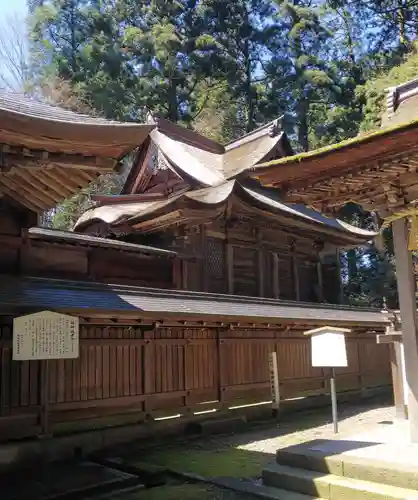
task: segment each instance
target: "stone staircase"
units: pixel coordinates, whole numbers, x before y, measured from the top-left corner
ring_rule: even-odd
[[[306,445],[301,445],[286,449],[277,451],[277,462],[266,468],[262,471],[263,485],[258,488],[259,497],[268,499],[285,500],[394,500],[418,500],[418,468],[370,459],[347,454],[326,455],[320,452],[314,451]]]

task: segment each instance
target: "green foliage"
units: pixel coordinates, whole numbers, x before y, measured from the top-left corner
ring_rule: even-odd
[[[117,175],[106,174],[99,177],[97,181],[91,184],[87,187],[81,190],[74,196],[66,200],[55,209],[51,215],[51,226],[56,229],[66,230],[71,229],[80,216],[89,208],[93,205],[91,198],[93,194],[119,194],[123,186],[124,180],[123,176]]]
[[[192,128],[215,140],[226,142],[285,113],[285,126],[296,151],[307,151],[355,137],[361,132],[379,128],[384,105],[384,88],[418,77],[418,56],[414,47],[417,38],[418,2],[413,0],[235,0],[29,0],[31,47],[31,71],[34,85],[52,101],[73,109],[122,120],[144,121],[150,111]],[[371,247],[365,250],[347,253],[347,295],[351,301],[377,301],[380,293],[390,296],[393,280],[387,289],[382,286],[382,269],[391,264],[391,253],[387,251],[384,259]],[[64,228],[70,227],[79,214],[90,202],[90,191],[117,192],[120,184],[117,178],[113,186],[100,184],[84,191],[58,208],[53,225]],[[356,223],[368,224],[354,211],[344,215]]]

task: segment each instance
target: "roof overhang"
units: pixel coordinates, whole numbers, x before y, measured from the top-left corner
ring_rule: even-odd
[[[327,217],[305,206],[286,204],[279,200],[276,192],[255,186],[250,187],[237,181],[229,181],[215,188],[208,188],[192,191],[188,191],[160,200],[124,203],[120,203],[121,196],[117,197],[117,203],[111,205],[107,204],[90,209],[84,213],[76,224],[74,229],[78,231],[88,230],[88,226],[100,222],[106,223],[116,233],[121,232],[138,231],[143,233],[160,231],[174,225],[200,223],[207,222],[214,219],[226,211],[227,204],[230,200],[238,206],[240,212],[244,211],[247,215],[255,217],[260,215],[275,220],[289,229],[311,231],[323,236],[339,245],[358,245],[374,238],[377,233],[358,228],[339,220]]]
[[[418,198],[418,119],[408,123],[352,139],[327,147],[255,166],[251,175],[265,185],[280,188],[285,201],[291,203],[304,203],[322,211],[335,210],[350,201],[357,203],[366,209],[378,211],[383,215],[395,211]]]
[[[131,243],[122,241],[82,234],[66,231],[37,227],[33,227],[28,230],[27,236],[30,240],[41,241],[58,244],[63,244],[86,247],[94,248],[98,247],[108,249],[112,249],[121,252],[129,252],[138,253],[168,258],[173,258],[178,254],[174,251],[138,244]]]
[[[155,125],[147,124],[122,123],[79,114],[16,94],[0,92],[0,193],[13,199],[30,209],[40,213],[73,195],[94,180],[101,174],[115,171],[121,158],[141,145]]]
[[[166,290],[129,286],[24,277],[11,279],[0,280],[0,312],[25,313],[48,309],[52,311],[87,316],[92,313],[104,314],[108,317],[130,317],[136,320],[147,318],[155,321],[175,319],[207,321],[235,321],[251,319],[252,323],[264,324],[301,323],[308,325],[352,325],[356,328],[384,328],[390,321],[387,314],[375,309],[284,301],[276,299],[246,297],[174,290]]]

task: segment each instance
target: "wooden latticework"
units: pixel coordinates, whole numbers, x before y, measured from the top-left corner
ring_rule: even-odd
[[[224,278],[224,248],[223,241],[215,238],[207,238],[207,260],[206,262],[208,273],[209,278],[220,279]]]

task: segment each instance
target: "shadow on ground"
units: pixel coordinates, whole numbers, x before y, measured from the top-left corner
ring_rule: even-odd
[[[250,425],[236,433],[196,437],[161,443],[156,439],[151,442],[134,443],[108,451],[102,458],[116,458],[130,472],[136,469],[157,467],[178,473],[188,473],[206,477],[259,478],[263,468],[275,460],[276,449],[316,439],[316,429],[320,429],[331,422],[329,409],[295,413],[284,416],[278,421],[271,420],[267,422]],[[364,405],[350,406],[341,405],[339,418],[342,423],[347,419],[357,417],[361,420],[361,413],[383,407],[381,400]]]

